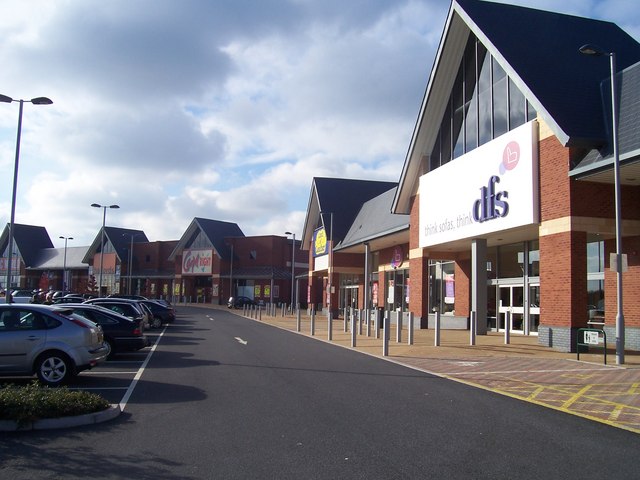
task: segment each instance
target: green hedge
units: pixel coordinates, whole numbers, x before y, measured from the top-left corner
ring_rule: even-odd
[[[71,391],[65,387],[59,388],[51,388],[42,386],[35,381],[26,386],[6,385],[0,388],[0,420],[11,420],[23,423],[48,418],[57,418],[98,412],[109,408],[110,404],[102,396],[84,391]]]

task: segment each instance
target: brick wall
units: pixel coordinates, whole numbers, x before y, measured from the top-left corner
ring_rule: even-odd
[[[640,303],[637,298],[640,298],[640,237],[624,237],[622,243],[622,251],[627,254],[628,266],[628,271],[622,274],[623,294],[623,304],[625,321],[625,325],[629,327],[640,327]],[[617,274],[610,270],[610,253],[615,252],[615,240],[613,239],[605,242],[605,323],[614,327],[617,310]]]

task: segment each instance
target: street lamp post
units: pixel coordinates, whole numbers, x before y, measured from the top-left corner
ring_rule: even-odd
[[[292,261],[291,284],[291,312],[294,313],[294,294],[295,272],[295,233],[289,232],[288,231],[284,233],[287,235],[292,235]]]
[[[112,205],[108,206],[95,203],[90,205],[92,207],[99,208],[103,208],[103,218],[101,234],[101,244],[100,265],[100,269],[98,291],[98,295],[101,296],[102,290],[103,268],[104,248],[105,230],[106,216],[106,212],[107,208],[112,209],[120,209],[119,205]]]
[[[617,284],[616,288],[617,296],[616,333],[616,358],[617,364],[624,364],[625,334],[625,323],[623,309],[623,289],[622,266],[622,236],[621,203],[620,162],[618,146],[618,115],[616,69],[616,56],[615,52],[608,52],[597,46],[589,44],[585,44],[578,49],[582,54],[596,56],[608,56],[610,61],[611,102],[612,112],[612,136],[614,163],[615,218],[616,262],[616,274]]]
[[[10,290],[11,284],[11,276],[13,249],[13,240],[15,221],[15,214],[19,160],[20,146],[22,123],[23,107],[24,103],[31,103],[35,105],[48,105],[54,103],[48,97],[37,97],[30,100],[16,100],[5,95],[0,94],[0,102],[6,103],[10,103],[14,102],[19,103],[19,111],[14,170],[11,208],[9,229],[8,248],[7,253],[8,257],[7,264],[7,281],[5,299],[6,303],[12,303]]]
[[[67,254],[67,244],[68,240],[72,240],[75,238],[71,237],[59,236],[60,239],[64,239],[65,242],[64,247],[63,268],[63,286],[62,290],[65,291],[67,290],[67,285],[69,284],[66,266]]]
[[[132,234],[124,233],[123,236],[124,237],[130,236],[130,245],[129,256],[128,277],[128,281],[127,292],[130,296],[132,294],[131,287],[132,278],[133,256],[133,243],[134,237],[141,235],[137,233]]]

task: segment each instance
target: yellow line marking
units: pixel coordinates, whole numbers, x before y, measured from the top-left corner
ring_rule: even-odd
[[[537,396],[545,390],[545,387],[544,386],[540,386],[533,391],[526,399],[529,400],[535,399]]]
[[[617,421],[624,407],[623,405],[617,405],[609,416],[609,420],[612,421]]]
[[[640,383],[635,383],[633,384],[632,384],[627,393],[630,394],[636,394],[640,393]]]

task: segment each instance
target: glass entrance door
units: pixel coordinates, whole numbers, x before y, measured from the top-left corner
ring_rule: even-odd
[[[515,285],[499,285],[498,314],[499,329],[504,330],[507,316],[507,312],[511,312],[511,318],[510,331],[517,333],[524,333],[525,322],[524,299],[524,284],[517,284]]]

